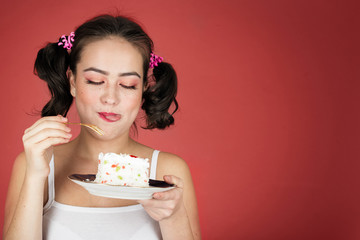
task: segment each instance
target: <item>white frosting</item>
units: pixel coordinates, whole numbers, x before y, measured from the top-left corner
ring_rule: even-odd
[[[126,154],[106,153],[100,153],[98,159],[99,157],[98,171],[94,182],[108,184],[112,185],[133,186],[139,186],[144,187],[149,186],[149,159],[145,159]]]

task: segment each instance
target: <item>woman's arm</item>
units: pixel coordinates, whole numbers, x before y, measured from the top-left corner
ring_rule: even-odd
[[[42,240],[42,219],[44,199],[44,189],[47,177],[50,171],[49,164],[53,150],[52,149],[53,145],[69,142],[71,136],[69,133],[70,129],[63,124],[67,120],[59,116],[54,117],[45,117],[39,120],[25,131],[23,138],[24,148],[24,153],[20,154],[15,161],[10,182],[6,201],[5,216],[3,232],[3,239],[7,240],[12,239],[21,239]]]
[[[5,207],[5,218],[3,232],[3,240],[12,239],[42,239],[42,217],[43,205],[44,187],[46,178],[40,178],[36,176],[31,176],[26,174],[26,163],[25,154],[23,153],[16,158],[14,165],[8,189],[8,192]]]
[[[139,201],[150,216],[159,222],[163,238],[164,239],[201,239],[200,228],[195,192],[189,168],[184,160],[173,154],[160,152],[157,172],[157,176],[163,176],[166,182],[175,184],[177,188],[164,192],[156,193],[153,195],[153,199]]]

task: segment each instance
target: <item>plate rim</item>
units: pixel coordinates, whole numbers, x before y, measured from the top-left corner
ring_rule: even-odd
[[[149,186],[131,186],[115,185],[103,183],[94,182],[94,180],[84,179],[79,178],[79,176],[83,177],[84,176],[88,176],[95,179],[96,175],[97,174],[75,174],[77,173],[69,175],[68,174],[67,178],[73,181],[77,181],[82,183],[93,184],[109,186],[113,187],[117,187],[136,188],[147,188],[145,189],[152,188],[157,188],[155,189],[162,188],[167,188],[171,189],[175,187],[176,187],[176,185],[167,183],[167,182],[160,180],[153,179],[149,179]]]

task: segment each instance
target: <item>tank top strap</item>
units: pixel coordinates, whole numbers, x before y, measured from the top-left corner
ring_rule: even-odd
[[[50,170],[50,172],[48,176],[48,200],[43,209],[44,214],[47,210],[49,210],[52,205],[54,201],[55,195],[54,178],[55,178],[54,173],[54,156],[53,154],[51,160],[49,164]]]
[[[156,175],[157,165],[158,156],[160,152],[159,150],[154,150],[152,155],[150,171],[150,179],[154,179],[154,180],[156,179]]]

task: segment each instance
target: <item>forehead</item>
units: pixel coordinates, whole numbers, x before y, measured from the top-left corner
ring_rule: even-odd
[[[109,74],[116,74],[119,72],[123,72],[134,71],[138,72],[143,76],[142,70],[143,63],[143,59],[141,54],[139,50],[130,43],[122,38],[116,37],[108,38],[91,42],[85,46],[81,54],[80,60],[78,64],[78,71],[90,67],[95,67],[111,73]]]

